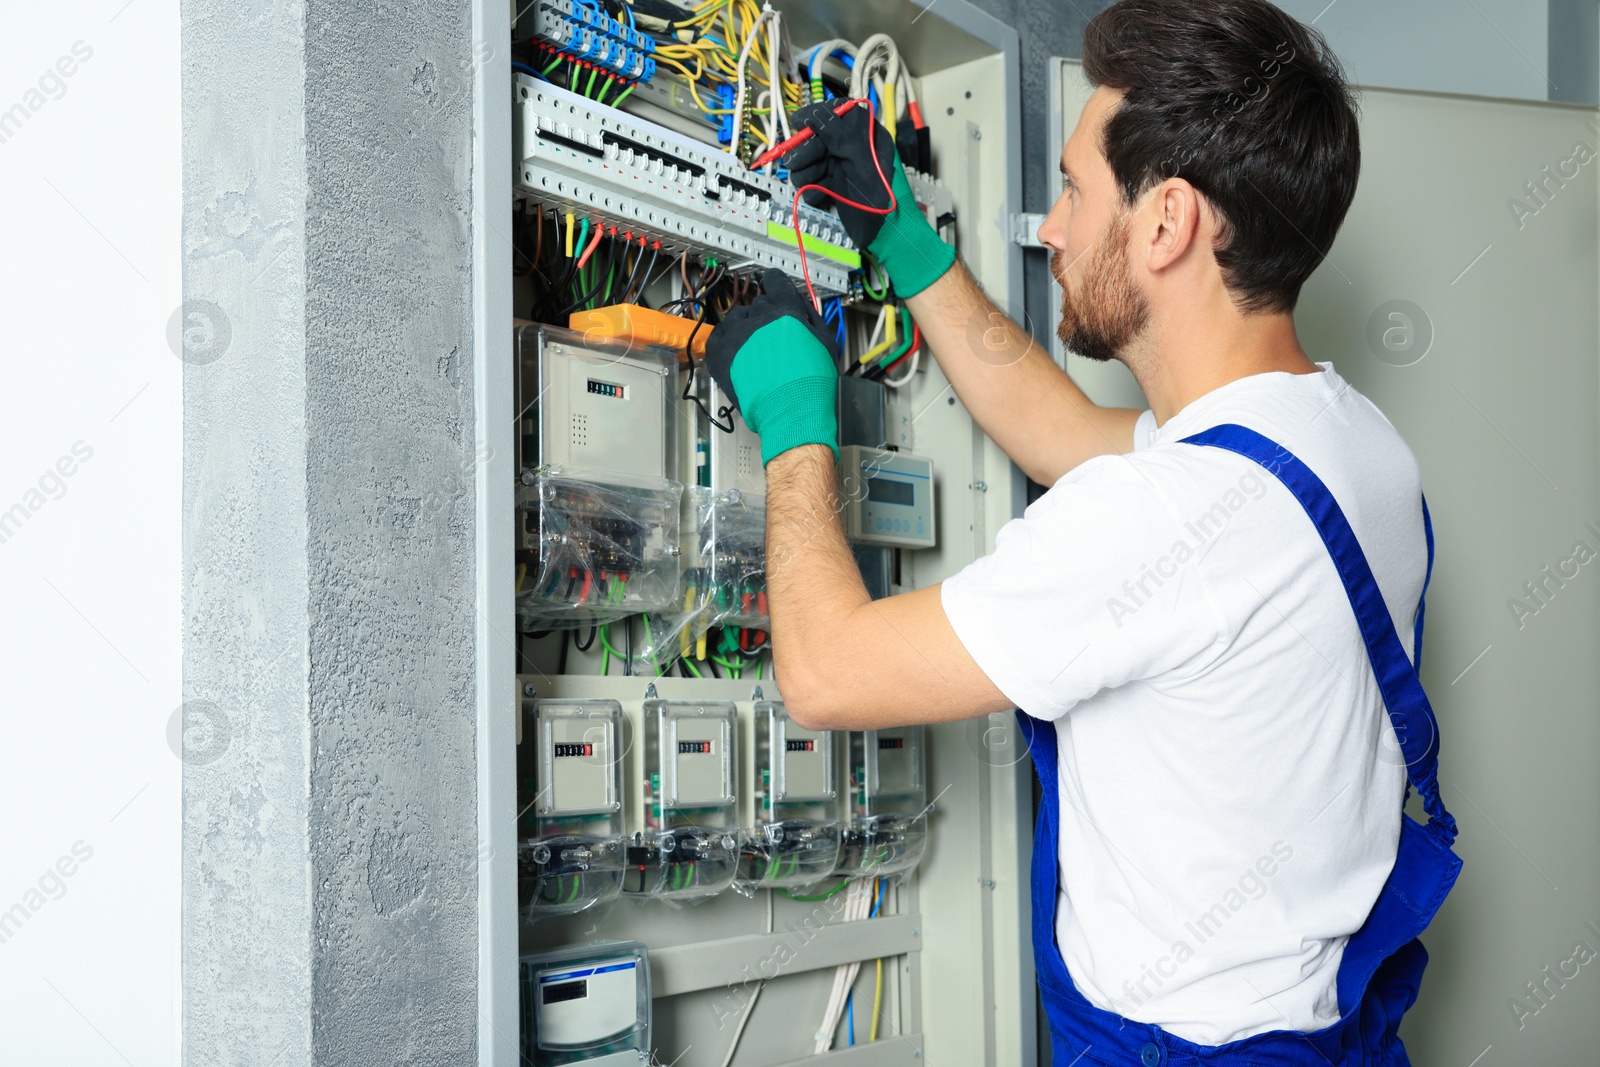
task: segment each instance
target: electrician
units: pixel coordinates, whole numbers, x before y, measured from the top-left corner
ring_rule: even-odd
[[[816,134],[790,156],[792,176],[876,209],[837,208],[853,239],[880,261],[967,412],[1045,493],[996,537],[995,551],[936,585],[871,602],[836,516],[836,359],[831,332],[783,274],[768,273],[763,298],[731,313],[710,339],[707,363],[761,441],[767,476],[768,581],[777,676],[791,715],[810,728],[857,729],[975,717],[1016,708],[1043,786],[1032,891],[1036,969],[1058,1064],[1407,1064],[1396,1027],[1415,997],[1426,955],[1417,939],[1458,874],[1453,821],[1439,799],[1436,724],[1415,672],[1433,544],[1415,459],[1391,423],[1328,364],[1310,360],[1291,319],[1299,291],[1331,245],[1355,193],[1360,151],[1353,99],[1326,41],[1264,0],[1120,0],[1089,24],[1083,70],[1095,88],[1059,160],[1064,189],[1039,231],[1063,291],[1060,337],[1082,357],[1124,362],[1150,402],[1148,412],[1098,407],[988,299],[924,219],[881,127],[869,154],[867,108],[836,115],[822,104],[796,114]],[[1423,825],[1401,814],[1408,780],[1430,817]]]

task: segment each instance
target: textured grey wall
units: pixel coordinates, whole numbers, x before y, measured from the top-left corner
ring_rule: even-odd
[[[184,290],[194,342],[185,381],[185,691],[215,704],[186,736],[184,855],[185,1062],[202,1065],[468,1063],[476,1060],[477,846],[474,679],[474,492],[470,264],[471,29],[466,2],[382,6],[338,0],[244,6],[213,0],[183,4]]]

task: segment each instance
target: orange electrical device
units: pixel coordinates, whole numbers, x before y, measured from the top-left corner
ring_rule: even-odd
[[[673,315],[631,304],[618,304],[570,314],[568,327],[589,337],[624,340],[644,344],[662,345],[680,351],[679,362],[687,362],[686,347],[693,335],[693,351],[696,358],[704,359],[707,341],[714,328],[709,325],[700,325],[696,331],[696,320]]]

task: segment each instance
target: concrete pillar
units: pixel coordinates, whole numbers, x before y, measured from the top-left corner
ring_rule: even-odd
[[[183,308],[171,327],[185,354],[184,415],[183,1017],[185,1062],[210,1067],[476,1062],[478,1036],[478,840],[475,573],[477,515],[472,308],[472,24],[468,0],[412,4],[317,0],[259,3],[183,0]]]

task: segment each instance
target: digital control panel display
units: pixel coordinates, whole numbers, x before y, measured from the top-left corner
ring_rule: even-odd
[[[868,478],[866,485],[867,497],[869,501],[907,506],[912,506],[915,501],[915,490],[912,482],[886,478],[880,475]]]

